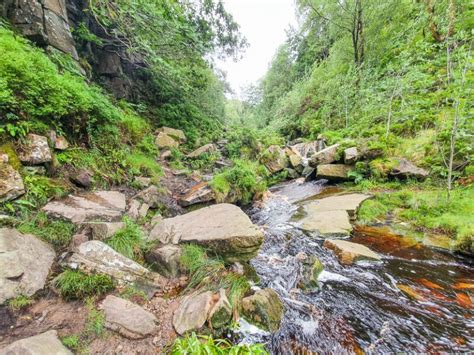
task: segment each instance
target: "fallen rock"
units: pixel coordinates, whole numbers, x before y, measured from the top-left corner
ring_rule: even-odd
[[[102,241],[113,236],[117,232],[126,226],[123,222],[90,222],[84,224],[90,228],[93,240],[100,240]]]
[[[151,313],[145,310],[138,305],[129,301],[109,294],[102,303],[100,308],[104,311],[105,317],[105,325],[107,328],[117,332],[123,336],[132,339],[141,339],[158,331],[157,322],[157,318]]]
[[[71,195],[63,199],[49,202],[42,210],[52,217],[61,218],[65,219],[77,224],[92,221],[120,221],[125,212],[126,204],[125,195],[117,191],[100,191],[79,196]]]
[[[185,207],[190,206],[194,204],[209,202],[215,200],[215,195],[213,191],[210,187],[207,182],[201,182],[189,189],[184,196],[179,198],[178,202],[181,206]]]
[[[51,330],[44,333],[34,336],[16,341],[4,348],[0,350],[0,355],[73,355],[73,353],[64,346],[58,338],[56,330]]]
[[[18,171],[15,170],[11,165],[6,162],[2,163],[0,161],[0,202],[4,202],[12,200],[22,195],[26,192],[22,178]],[[6,160],[8,162],[8,156]]]
[[[301,169],[300,173],[304,168],[303,161],[303,158],[298,151],[295,151],[289,148],[286,148],[285,151],[289,160],[291,166],[295,169]]]
[[[210,143],[200,147],[187,155],[188,158],[194,158],[198,157],[203,154],[208,153],[214,153],[218,151],[216,146],[214,144]]]
[[[277,331],[279,329],[282,317],[283,317],[284,309],[283,305],[277,293],[273,290],[268,288],[257,291],[254,295],[243,298],[241,302],[242,314],[248,321],[260,327],[265,330],[273,332]]]
[[[61,136],[57,136],[54,143],[54,146],[56,150],[65,150],[69,148],[69,143],[65,137]]]
[[[350,166],[342,164],[326,164],[322,165],[318,165],[317,168],[316,176],[321,179],[326,179],[330,181],[342,181],[351,180],[348,176],[349,173],[353,168]]]
[[[169,127],[162,127],[157,130],[158,133],[164,133],[173,138],[177,140],[182,142],[186,142],[186,137],[183,131],[178,129],[174,129]]]
[[[212,206],[203,208],[183,215],[165,219],[154,227],[149,236],[149,240],[159,240],[164,244],[186,242],[194,242],[209,248],[213,250],[230,262],[239,261],[245,261],[250,259],[256,255],[264,239],[263,234],[250,220],[246,214],[237,206],[229,204],[217,204]]]
[[[146,255],[146,259],[148,263],[150,263],[152,268],[165,277],[174,278],[180,275],[180,260],[182,253],[182,248],[176,245],[166,245],[161,247],[157,247],[153,249]]]
[[[184,297],[179,307],[175,312],[173,316],[173,325],[176,331],[179,335],[183,335],[188,332],[198,330],[202,328],[206,322],[209,313],[213,305],[213,292],[208,291],[197,295],[195,294]]]
[[[314,142],[303,143],[303,142],[295,144],[291,146],[290,145],[290,149],[304,158],[309,158],[318,152],[318,145],[317,141],[312,141]]]
[[[100,273],[108,275],[115,279],[120,283],[132,283],[137,282],[141,284],[147,284],[161,287],[164,282],[162,277],[148,270],[139,264],[117,252],[103,242],[93,240],[81,244],[73,254],[65,261],[66,265],[74,269],[78,269],[87,273]]]
[[[179,141],[168,135],[165,133],[161,132],[156,136],[155,141],[156,146],[160,149],[167,148],[177,148],[179,145]]]
[[[309,162],[310,166],[315,167],[322,164],[330,164],[336,161],[337,159],[337,150],[339,146],[339,144],[335,144],[333,145],[328,147],[312,155]]]
[[[43,289],[52,264],[56,256],[54,251],[51,246],[32,235],[27,234],[23,234],[14,229],[4,228],[0,228],[0,304],[11,298],[21,295],[30,296],[34,295],[37,291]]]
[[[352,147],[344,150],[344,163],[347,164],[354,164],[359,158],[359,153],[357,148],[356,147]]]
[[[18,151],[18,157],[22,163],[32,165],[36,165],[46,163],[52,161],[52,157],[50,149],[48,143],[47,137],[34,134],[28,134],[25,143],[21,145]]]
[[[340,240],[326,239],[323,246],[334,251],[336,255],[342,264],[346,265],[350,265],[357,261],[362,260],[381,260],[380,256],[365,246],[360,244],[349,242],[344,240]]]
[[[229,323],[232,317],[232,308],[229,301],[227,297],[224,289],[219,290],[219,299],[212,308],[209,313],[208,319],[210,324],[213,329],[217,329],[222,328]]]
[[[86,170],[81,170],[69,176],[70,181],[77,186],[82,188],[86,188],[86,189],[91,187],[93,182],[93,175],[90,171]]]
[[[261,163],[266,167],[271,174],[276,173],[284,169],[288,164],[287,157],[285,151],[276,145],[272,145],[263,153],[260,159]]]
[[[394,177],[403,179],[412,178],[422,180],[426,178],[429,174],[427,171],[414,165],[414,164],[407,160],[402,158],[403,159],[398,159],[396,164],[389,173],[389,175]]]

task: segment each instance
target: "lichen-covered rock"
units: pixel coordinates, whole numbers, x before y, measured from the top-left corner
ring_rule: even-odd
[[[164,133],[169,136],[181,142],[186,142],[186,137],[183,131],[181,130],[168,127],[162,127],[157,130],[157,133]]]
[[[123,336],[132,339],[139,339],[153,334],[158,331],[157,322],[157,318],[151,313],[145,310],[138,305],[129,301],[109,294],[102,303],[100,308],[104,311],[105,317],[105,326],[110,329],[117,332]]]
[[[326,179],[330,181],[346,181],[352,179],[348,175],[353,169],[352,167],[347,165],[341,164],[325,164],[317,166],[316,176],[321,179]]]
[[[61,136],[57,136],[54,143],[54,146],[56,150],[65,150],[69,148],[69,143],[65,137]]]
[[[5,202],[16,198],[22,195],[26,192],[22,178],[18,171],[15,170],[11,165],[6,162],[0,162],[0,202]],[[5,154],[6,159],[3,160],[8,161],[8,158]]]
[[[180,273],[180,259],[182,254],[182,250],[180,246],[174,245],[167,245],[158,247],[151,250],[146,256],[146,260],[150,263],[152,268],[162,275],[166,277],[177,277]]]
[[[229,323],[232,317],[232,308],[229,301],[227,297],[224,289],[219,290],[219,299],[214,305],[210,311],[208,318],[209,322],[213,329],[217,329],[222,328]]]
[[[48,143],[47,137],[34,134],[28,134],[25,141],[18,149],[18,156],[21,162],[28,165],[36,165],[51,162],[52,158],[51,152]]]
[[[363,245],[342,240],[326,239],[323,245],[327,248],[333,250],[338,258],[342,264],[346,265],[350,265],[357,261],[362,260],[380,260],[381,258],[379,255]]]
[[[195,150],[187,155],[188,158],[194,158],[198,157],[203,154],[208,153],[212,153],[217,152],[217,148],[214,144],[210,143],[200,147]]]
[[[46,243],[38,239],[34,235],[23,234],[14,229],[4,228],[0,228],[0,304],[2,304],[7,300],[20,295],[31,296],[39,290],[43,289],[52,264],[56,256],[54,250]]]
[[[254,295],[243,298],[241,303],[242,315],[250,322],[262,328],[262,329],[274,332],[278,330],[284,313],[284,307],[277,293],[273,290],[269,288],[257,291]]]
[[[288,160],[285,151],[276,145],[272,145],[263,153],[260,159],[261,163],[266,167],[271,174],[276,173],[284,169],[288,164]]]
[[[313,288],[318,287],[318,277],[324,269],[324,267],[320,260],[315,256],[305,256],[302,261],[302,277],[300,281],[299,286],[304,289],[309,289]]]
[[[339,144],[335,144],[333,145],[328,147],[320,151],[311,156],[309,163],[312,167],[316,167],[322,164],[330,164],[336,161],[338,157],[337,152],[337,150],[339,146]]]
[[[161,132],[156,136],[155,141],[156,146],[160,149],[167,148],[177,148],[180,144],[178,140],[175,139],[167,134],[163,132]]]
[[[355,147],[351,147],[344,150],[344,163],[347,164],[354,164],[359,158],[359,153],[357,148]]]
[[[212,291],[208,291],[198,294],[192,294],[183,298],[178,309],[175,312],[173,316],[173,326],[178,334],[183,335],[191,331],[195,331],[201,329],[205,324],[211,309],[214,303]]]
[[[44,333],[27,338],[22,339],[14,342],[2,349],[0,349],[0,355],[73,355],[73,353],[64,346],[58,338],[56,330],[51,330]]]
[[[237,261],[245,261],[250,259],[256,255],[264,239],[263,234],[250,220],[246,214],[237,206],[229,204],[217,204],[212,206],[203,208],[186,214],[171,218],[165,219],[154,227],[149,236],[149,240],[159,240],[164,244],[173,244],[193,242],[209,248],[230,262]]]
[[[411,178],[422,180],[426,178],[430,174],[425,170],[416,166],[408,160],[401,158],[397,159],[396,158],[396,162],[389,173],[389,175],[395,177],[404,179]]]

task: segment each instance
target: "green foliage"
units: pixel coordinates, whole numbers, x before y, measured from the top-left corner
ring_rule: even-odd
[[[23,216],[22,221],[17,228],[21,233],[32,234],[53,245],[57,251],[61,251],[68,247],[71,241],[73,235],[76,229],[75,225],[69,222],[61,220],[50,220],[44,212],[40,212],[35,215],[32,214]]]
[[[60,340],[62,341],[63,345],[72,350],[77,351],[79,350],[80,346],[80,337],[77,335],[71,335],[69,336],[64,337]]]
[[[124,218],[125,227],[116,232],[116,233],[105,241],[108,245],[118,252],[127,257],[133,259],[140,259],[143,257],[142,252],[146,246],[144,234],[139,225],[138,225],[129,218]]]
[[[131,300],[136,303],[142,303],[147,302],[148,298],[145,292],[136,288],[136,287],[129,285],[124,288],[124,289],[120,290],[120,296],[125,299],[130,300]]]
[[[86,274],[80,271],[66,270],[58,276],[55,282],[55,285],[58,289],[62,297],[67,300],[84,299],[91,296],[100,296],[114,289],[114,282],[109,276],[100,274]]]
[[[86,307],[88,312],[85,327],[83,332],[85,338],[90,339],[93,337],[99,337],[103,335],[105,331],[105,316],[103,312],[99,310],[95,306],[95,299],[91,297],[86,299]]]
[[[13,311],[18,311],[28,307],[29,306],[35,302],[32,299],[28,297],[23,295],[20,295],[12,299],[8,300],[8,307]]]
[[[185,355],[189,354],[198,355],[219,355],[223,354],[230,355],[261,355],[268,354],[263,345],[259,344],[247,345],[232,345],[229,341],[221,339],[216,340],[209,336],[195,335],[197,334],[193,333],[185,337],[176,339],[171,348],[169,353],[173,355]]]

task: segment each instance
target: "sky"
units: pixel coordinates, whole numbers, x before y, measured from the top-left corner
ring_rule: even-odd
[[[244,86],[254,83],[264,76],[273,57],[277,49],[286,39],[286,31],[290,24],[296,24],[295,14],[294,0],[224,0],[225,7],[233,16],[236,21],[241,27],[241,31],[247,39],[250,45],[245,52],[243,58],[235,63],[231,58],[223,62],[218,62],[219,67],[227,72],[227,79],[234,91],[239,94]]]

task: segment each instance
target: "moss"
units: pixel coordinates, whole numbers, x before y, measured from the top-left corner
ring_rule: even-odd
[[[22,166],[21,162],[19,159],[14,147],[13,143],[5,143],[0,146],[0,154],[5,154],[7,155],[9,159],[9,163],[15,170],[19,170]]]

